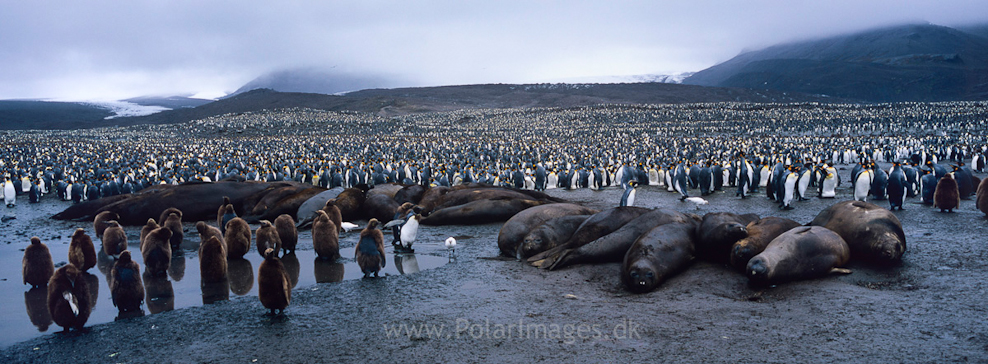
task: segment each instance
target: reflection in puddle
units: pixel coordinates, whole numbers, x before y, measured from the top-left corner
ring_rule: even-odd
[[[408,274],[418,273],[420,271],[417,258],[414,253],[397,254],[397,252],[394,256],[394,264],[397,269],[399,273],[403,275]]]
[[[216,302],[228,300],[230,295],[230,282],[228,279],[224,279],[218,282],[206,283],[201,283],[202,300],[203,304],[211,304]]]
[[[186,261],[185,256],[183,250],[179,250],[175,252],[174,251],[171,261],[170,265],[168,269],[168,274],[175,282],[179,282],[185,277]]]
[[[252,290],[254,282],[254,275],[251,262],[246,259],[241,258],[237,259],[228,260],[228,276],[230,283],[230,289],[232,293],[241,296],[248,294]]]
[[[301,269],[299,260],[295,252],[292,252],[281,257],[281,260],[289,276],[291,287],[295,288],[298,283],[299,279],[300,269]]]
[[[175,305],[175,297],[172,282],[165,276],[152,276],[145,272],[142,277],[145,285],[146,300],[145,303],[150,313],[154,314],[173,310]]]
[[[314,275],[317,283],[333,283],[342,281],[344,276],[344,264],[333,260],[324,259],[317,257],[314,261]]]
[[[25,304],[28,316],[32,324],[37,327],[39,332],[45,332],[53,322],[52,318],[47,308],[47,285],[33,288],[24,293]]]

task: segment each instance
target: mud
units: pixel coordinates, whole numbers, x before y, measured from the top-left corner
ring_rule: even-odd
[[[894,212],[904,224],[908,247],[901,266],[883,269],[851,265],[854,273],[757,289],[748,285],[747,279],[727,266],[698,262],[649,294],[630,294],[620,285],[620,264],[570,267],[559,271],[543,271],[516,261],[500,258],[495,238],[501,225],[422,227],[416,249],[446,259],[442,243],[449,235],[458,239],[454,262],[409,275],[392,275],[382,279],[355,279],[334,283],[298,283],[285,316],[269,316],[255,296],[233,296],[225,301],[112,322],[89,324],[84,332],[50,333],[61,329],[54,325],[45,333],[11,345],[8,338],[1,355],[9,362],[253,362],[393,361],[432,362],[456,359],[472,362],[564,361],[761,362],[988,362],[988,317],[984,299],[988,290],[988,222],[972,200],[963,200],[955,213],[942,213],[908,198],[904,211]],[[636,206],[662,206],[693,213],[720,211],[786,217],[805,224],[830,203],[851,198],[847,183],[838,188],[838,198],[794,202],[795,210],[781,211],[761,194],[741,201],[728,192],[705,197],[710,203],[698,208],[655,186],[639,187]],[[33,217],[18,205],[18,218],[0,226],[1,279],[4,292],[18,297],[28,289],[20,283],[20,251],[32,235],[66,241],[74,224]],[[600,209],[617,205],[622,191],[613,188],[600,191],[549,190],[549,194]],[[24,303],[17,298],[18,305],[4,307],[4,322],[27,321]],[[108,291],[101,291],[99,305],[108,305]],[[44,204],[64,209],[63,203],[46,200]],[[198,270],[190,262],[185,271]],[[312,247],[300,244],[300,253]]]

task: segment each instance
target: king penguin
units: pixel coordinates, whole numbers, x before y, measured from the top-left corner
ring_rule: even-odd
[[[631,180],[625,188],[625,190],[621,198],[619,206],[634,206],[635,197],[636,193],[636,188],[638,184],[637,181]]]
[[[873,172],[869,169],[864,169],[856,175],[854,183],[854,199],[858,201],[866,201],[868,195],[871,189],[872,179]]]
[[[5,177],[5,181],[3,187],[3,196],[6,207],[11,208],[16,205],[16,192],[15,188],[13,184],[9,177]]]
[[[835,198],[836,194],[835,190],[837,185],[837,177],[836,173],[829,171],[829,169],[823,169],[826,175],[821,183],[820,198]]]
[[[784,177],[784,181],[782,195],[782,201],[780,205],[780,209],[791,210],[792,208],[791,203],[795,197],[797,186],[797,182],[799,179],[799,175],[790,168]]]
[[[900,164],[896,162],[893,166],[889,175],[887,186],[887,194],[891,210],[897,209],[902,210],[903,200],[907,192],[907,181]]]

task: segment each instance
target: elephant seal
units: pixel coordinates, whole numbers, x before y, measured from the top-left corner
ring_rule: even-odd
[[[525,236],[522,243],[519,247],[519,257],[526,258],[531,256],[553,248],[562,244],[567,241],[577,229],[590,215],[569,215],[551,219],[534,229]]]
[[[451,188],[442,186],[435,187],[431,187],[424,192],[418,203],[422,210],[426,214],[431,213],[441,202],[443,196],[451,191]]]
[[[475,201],[489,199],[519,199],[538,200],[526,194],[511,190],[499,188],[492,188],[482,188],[462,189],[452,190],[442,196],[435,209],[441,209],[461,205]]]
[[[296,212],[295,216],[298,221],[296,225],[299,228],[306,227],[312,222],[315,217],[316,211],[322,209],[328,200],[335,198],[345,190],[341,187],[337,187],[332,189],[324,191],[310,198],[301,204]]]
[[[698,229],[696,246],[695,246],[697,258],[716,263],[725,263],[729,261],[731,248],[735,243],[747,236],[746,226],[750,223],[759,219],[758,215],[752,214],[740,215],[728,212],[714,212],[704,215],[703,220]]]
[[[416,184],[406,186],[400,190],[394,195],[393,199],[400,204],[407,202],[414,204],[418,204],[421,200],[427,188],[423,186]]]
[[[379,184],[367,191],[367,196],[369,197],[373,195],[381,195],[393,200],[395,196],[398,192],[404,188],[402,185],[393,183],[387,183],[385,184]]]
[[[509,199],[511,200],[497,199],[493,200],[479,200],[456,206],[435,210],[419,222],[424,225],[436,226],[445,225],[471,225],[506,221],[523,210],[544,204],[543,202],[533,200]]]
[[[498,235],[498,247],[502,255],[516,257],[516,251],[519,244],[521,244],[525,236],[533,229],[551,219],[563,216],[574,215],[587,215],[597,213],[597,210],[574,204],[566,203],[559,203],[557,204],[550,204],[533,207],[522,211],[512,217],[502,225]]]
[[[670,209],[659,208],[648,212],[630,221],[615,231],[577,248],[562,251],[554,260],[551,256],[544,261],[550,265],[543,264],[539,266],[554,270],[577,264],[592,263],[621,262],[631,245],[643,234],[658,226],[675,222],[685,222],[692,220],[698,224],[702,221],[699,216],[681,213]]]
[[[655,227],[639,237],[628,250],[623,260],[621,278],[626,287],[634,293],[646,293],[652,291],[667,279],[688,267],[694,258],[694,244],[699,223],[693,219],[681,222],[673,222]]]
[[[772,240],[764,251],[749,260],[745,269],[746,275],[753,284],[772,284],[795,280],[815,278],[824,276],[847,263],[850,257],[850,249],[844,240],[836,233],[826,228],[818,226],[801,226],[789,230]],[[846,269],[837,271],[847,273]]]
[[[396,212],[400,206],[394,199],[384,194],[373,194],[369,193],[361,208],[362,212],[362,216],[369,218],[375,218],[384,223],[390,222],[393,219]]]
[[[792,220],[778,217],[766,217],[747,224],[747,237],[735,243],[731,249],[730,258],[730,264],[741,272],[744,272],[750,259],[764,250],[772,240],[788,230],[803,225]]]
[[[601,211],[589,217],[573,234],[570,239],[563,244],[557,247],[535,255],[529,258],[530,261],[536,261],[546,259],[547,257],[558,256],[563,250],[578,248],[613,232],[617,230],[630,221],[649,211],[647,208],[628,206],[622,206]],[[542,264],[551,264],[551,262]]]
[[[826,227],[841,236],[851,249],[851,259],[884,263],[899,263],[906,250],[906,241],[900,220],[890,211],[871,203],[860,201],[845,201],[833,205],[822,211],[811,221],[809,225]]]
[[[93,223],[96,236],[101,238],[107,226],[105,222],[110,220],[119,221],[120,217],[117,213],[110,211],[103,211],[96,215]]]
[[[353,221],[362,218],[361,211],[362,213],[361,207],[366,199],[366,185],[357,185],[361,187],[347,188],[335,198],[335,205],[339,208],[341,215],[343,221]]]

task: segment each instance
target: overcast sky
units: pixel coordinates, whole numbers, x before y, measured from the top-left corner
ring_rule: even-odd
[[[0,0],[0,99],[43,98],[66,100],[118,99],[146,95],[198,94],[213,97],[232,91],[265,72],[300,67],[319,67],[341,72],[388,77],[398,86],[486,83],[533,83],[592,77],[675,73],[700,70],[727,60],[746,49],[756,49],[781,42],[820,37],[897,24],[923,22],[951,26],[988,22],[988,0],[884,0],[768,1],[764,0],[682,1],[468,1],[184,1],[28,1]]]

